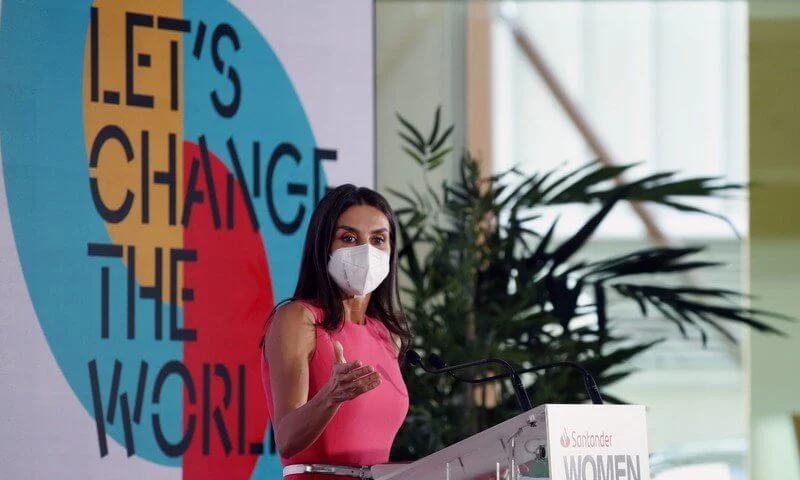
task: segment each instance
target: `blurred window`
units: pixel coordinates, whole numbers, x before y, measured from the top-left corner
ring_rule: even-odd
[[[562,84],[619,163],[643,163],[631,171],[628,178],[637,178],[656,171],[678,171],[683,176],[722,176],[733,182],[747,181],[747,4],[741,1],[687,2],[538,1],[534,2],[502,2],[495,7],[492,32],[493,90],[493,168],[500,171],[517,164],[527,172],[548,170],[568,162],[567,169],[581,164],[595,157],[533,67],[520,52],[499,13],[516,19],[524,28]],[[733,238],[732,230],[723,222],[694,214],[685,214],[650,205],[650,212],[671,238]],[[644,238],[644,227],[629,207],[616,209],[597,233],[600,238]],[[740,194],[736,200],[712,200],[694,204],[728,216],[743,235],[747,232],[747,204]],[[561,210],[560,235],[570,234],[595,208],[573,207]]]

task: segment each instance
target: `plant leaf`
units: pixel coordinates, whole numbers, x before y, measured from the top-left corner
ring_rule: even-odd
[[[431,134],[428,140],[427,145],[433,145],[435,139],[438,133],[440,122],[441,105],[438,105],[435,112],[434,119],[434,123]]]
[[[430,148],[430,152],[436,152],[444,143],[453,131],[455,125],[452,125],[447,128],[439,139]]]
[[[413,136],[416,140],[416,144],[417,142],[420,146],[420,150],[424,151],[425,141],[420,133],[410,122],[406,120],[403,116],[396,112],[396,116],[401,123]]]
[[[398,135],[409,144],[415,148],[416,148],[420,155],[424,155],[425,153],[424,146],[420,144],[416,141],[412,139],[407,135],[402,132],[398,132]]]
[[[423,166],[427,163],[422,158],[410,149],[407,147],[402,147],[402,150],[405,152],[415,160],[420,166]]]
[[[552,255],[553,262],[556,266],[561,263],[580,249],[594,232],[616,203],[625,194],[623,189],[617,195],[608,199],[597,213],[587,221],[575,235],[561,245]]]
[[[427,160],[427,169],[432,170],[439,166],[443,162],[446,155],[452,151],[452,148],[446,148],[438,153]]]

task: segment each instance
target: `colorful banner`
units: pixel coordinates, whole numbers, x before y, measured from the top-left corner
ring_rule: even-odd
[[[270,449],[268,421],[260,375],[258,342],[265,318],[276,301],[292,295],[310,212],[329,186],[346,182],[374,185],[373,6],[371,1],[140,0],[48,1],[3,0],[0,6],[0,318],[0,425],[0,475],[4,478],[80,478],[217,479],[280,478],[279,461]]]

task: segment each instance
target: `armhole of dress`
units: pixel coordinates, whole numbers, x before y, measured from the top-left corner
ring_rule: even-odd
[[[395,339],[392,333],[385,324],[381,321],[375,318],[367,317],[369,322],[375,325],[375,327],[378,331],[380,336],[387,342],[392,351],[395,358],[399,359],[400,347],[395,343]]]
[[[296,302],[303,306],[304,309],[312,316],[315,326],[319,325],[320,321],[317,315],[316,311],[319,308],[312,304],[303,300],[293,300],[293,302]]]

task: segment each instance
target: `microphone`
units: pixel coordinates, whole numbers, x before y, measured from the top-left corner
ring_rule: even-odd
[[[594,376],[584,367],[577,363],[569,361],[563,361],[533,366],[529,368],[515,371],[518,375],[521,374],[550,369],[557,367],[569,367],[580,371],[583,375],[585,388],[593,404],[599,405],[604,403]],[[450,375],[460,381],[468,383],[484,383],[505,378],[509,375],[503,374],[477,379],[469,379],[450,372]],[[443,359],[434,353],[428,356],[428,360],[435,368],[440,369],[448,367]]]
[[[495,364],[502,366],[506,371],[504,375],[495,376],[498,378],[510,378],[517,402],[522,412],[526,412],[532,408],[529,397],[523,386],[519,375],[507,361],[500,359],[492,358],[451,366],[444,365],[440,368],[436,368],[432,369],[426,366],[417,352],[412,349],[408,349],[405,357],[407,362],[412,365],[418,366],[428,373],[439,374],[446,373],[457,378],[452,372],[463,369],[473,367],[484,365]]]
[[[425,370],[421,357],[415,350],[409,348],[405,353],[405,358],[406,364],[421,367]]]

